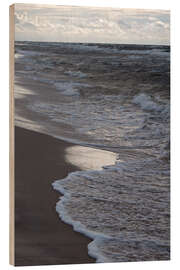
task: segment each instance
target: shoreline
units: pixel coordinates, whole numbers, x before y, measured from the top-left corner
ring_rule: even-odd
[[[115,54],[110,55],[108,63],[104,60],[104,54],[90,52],[87,62],[82,49],[72,54],[67,47],[56,55],[53,47],[48,45],[46,49],[50,55],[46,58],[36,57],[26,54],[26,48],[22,52],[21,58],[16,60],[15,85],[15,106],[16,144],[17,148],[15,161],[16,185],[16,252],[17,256],[16,265],[33,265],[76,264],[94,262],[99,262],[97,257],[90,252],[94,246],[90,234],[86,234],[86,228],[101,232],[106,229],[116,237],[113,242],[106,242],[101,253],[107,255],[112,248],[113,261],[124,260],[154,260],[169,259],[170,249],[170,219],[169,174],[170,170],[168,162],[169,151],[169,51],[163,58],[161,50],[154,55],[149,52],[144,54],[137,58],[136,52],[132,51],[122,57],[125,65],[114,58]],[[98,150],[116,154],[117,160],[115,171],[110,171],[101,176],[99,169],[109,169],[104,162],[108,156],[102,152],[97,156]],[[80,79],[72,74],[78,74],[81,69],[87,76]],[[85,174],[87,170],[97,170],[97,177],[95,172],[89,175]],[[53,183],[60,181],[56,192],[53,188]],[[31,50],[42,50],[41,44]],[[85,224],[84,229],[80,230],[80,224]],[[69,191],[69,201],[63,202],[63,197],[67,200]],[[62,219],[69,214],[69,224],[67,219]],[[117,72],[118,67],[122,68],[121,73]],[[43,68],[50,68],[50,74]],[[73,226],[77,220],[77,230]],[[17,49],[22,49],[23,43]],[[133,242],[137,237],[138,243]],[[93,253],[97,255],[98,249]]]
[[[65,223],[60,219],[55,209],[56,204],[59,200],[60,194],[53,189],[52,185],[53,181],[65,178],[71,172],[81,170],[69,163],[65,160],[65,149],[73,144],[33,131],[17,127],[15,127],[15,180],[15,266],[66,264],[73,264],[92,263],[96,261],[88,255],[88,245],[92,240],[77,232],[73,231],[72,226]]]

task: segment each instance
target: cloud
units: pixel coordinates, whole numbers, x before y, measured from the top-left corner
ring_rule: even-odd
[[[16,40],[58,41],[69,42],[99,42],[122,43],[134,43],[157,44],[169,44],[169,35],[170,30],[169,23],[169,11],[157,10],[120,9],[104,8],[96,8],[61,6],[33,5],[15,4],[15,34]]]

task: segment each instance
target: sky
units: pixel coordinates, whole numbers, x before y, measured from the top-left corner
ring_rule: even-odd
[[[107,43],[130,44],[151,44],[170,45],[170,12],[167,10],[163,10],[131,9],[127,9],[95,7],[59,6],[55,5],[43,5],[21,4],[15,4],[15,40],[22,41],[39,41],[60,42]]]

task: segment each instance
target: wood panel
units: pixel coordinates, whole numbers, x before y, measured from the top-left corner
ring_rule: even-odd
[[[9,9],[9,47],[10,45],[9,52],[9,86],[10,90],[9,107],[9,118],[10,116],[9,123],[10,127],[9,146],[10,151],[9,156],[9,175],[10,179],[9,186],[10,184],[9,203],[10,208],[9,211],[10,216],[9,219],[9,251],[9,258],[10,264],[14,265],[15,263],[15,251],[14,247],[15,239],[15,216],[14,212],[15,206],[14,196],[15,192],[14,187],[14,138],[14,38],[15,34],[14,19],[14,5],[11,5]]]

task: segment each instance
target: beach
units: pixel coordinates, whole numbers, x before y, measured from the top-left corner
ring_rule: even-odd
[[[15,234],[16,238],[15,243],[15,266],[35,265],[89,263],[96,262],[93,258],[89,257],[87,251],[87,245],[91,240],[81,234],[73,231],[72,227],[66,224],[60,220],[56,212],[55,207],[56,203],[59,199],[59,193],[54,190],[51,185],[53,180],[62,179],[69,173],[78,169],[78,168],[66,163],[64,159],[64,152],[66,147],[71,146],[71,144],[40,133],[17,127],[15,129],[15,217]]]
[[[169,260],[170,256],[170,181],[169,142],[170,104],[169,100],[170,48],[166,46],[102,44],[93,44],[17,42],[15,56],[15,140],[15,206],[16,227],[15,234],[16,265],[72,264],[77,263]]]

